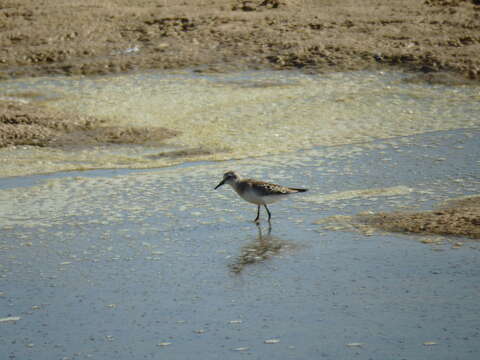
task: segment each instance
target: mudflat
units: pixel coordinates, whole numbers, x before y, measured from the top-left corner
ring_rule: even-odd
[[[184,0],[117,0],[72,2],[68,0],[49,1],[25,0],[6,0],[0,7],[0,78],[61,74],[81,74],[86,75],[116,73],[134,70],[198,67],[198,71],[222,71],[246,68],[302,69],[317,72],[394,67],[434,74],[439,72],[459,75],[461,79],[479,80],[480,74],[480,0],[367,0],[359,2],[354,0],[337,1],[331,0]]]

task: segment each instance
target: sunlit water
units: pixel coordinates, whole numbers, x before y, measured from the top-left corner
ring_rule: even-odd
[[[236,74],[198,75],[191,73],[171,74],[153,73],[93,78],[66,78],[7,81],[0,84],[0,91],[11,99],[16,98],[22,101],[35,101],[22,97],[22,93],[37,94],[37,101],[44,101],[51,107],[95,116],[107,120],[105,125],[162,127],[178,131],[179,135],[169,140],[162,146],[103,146],[70,150],[28,147],[0,149],[0,175],[6,176],[69,170],[100,168],[143,168],[164,166],[197,160],[225,160],[267,155],[331,145],[348,144],[433,131],[480,126],[480,92],[478,87],[455,87],[408,84],[402,81],[408,75],[360,72],[322,75],[275,72],[253,72]],[[157,154],[180,149],[193,151],[193,155],[167,156]]]
[[[4,150],[7,174],[81,168],[79,160],[90,166],[133,167],[180,164],[156,169],[79,171],[0,179],[0,353],[11,359],[224,359],[401,359],[476,360],[480,351],[479,242],[441,237],[396,235],[374,232],[367,235],[322,225],[321,220],[331,216],[356,214],[363,211],[424,210],[453,197],[480,194],[480,132],[476,117],[475,88],[455,88],[406,85],[399,80],[404,75],[340,74],[314,77],[297,74],[249,74],[193,77],[189,75],[140,75],[90,80],[29,80],[21,87],[48,86],[56,97],[48,106],[64,106],[126,122],[133,119],[137,125],[159,125],[184,131],[167,145],[172,149],[196,146],[229,149],[204,158],[208,160],[219,158],[229,161],[144,160],[146,154],[165,150],[160,148],[125,147],[85,149],[85,153],[26,149]],[[250,221],[257,215],[255,206],[242,201],[228,186],[213,190],[225,170],[233,169],[243,175],[310,189],[272,206],[273,224],[269,232],[263,212],[260,230]],[[240,130],[245,123],[259,128],[245,135]],[[151,91],[167,111],[161,116],[161,106],[151,101]],[[159,93],[168,85],[177,96]],[[396,131],[414,135],[395,138]],[[197,126],[197,121],[204,121],[205,133]],[[273,112],[275,101],[284,111]],[[35,164],[41,153],[46,163]],[[427,245],[417,240],[436,238]],[[199,105],[207,98],[215,105]],[[120,164],[115,156],[132,161]],[[317,120],[300,114],[317,114]],[[329,119],[341,115],[345,122]],[[272,134],[278,134],[282,141],[274,141]],[[220,120],[206,114],[222,114]],[[355,115],[359,123],[346,120]],[[377,136],[388,139],[368,141]]]
[[[117,359],[148,358],[215,359],[238,358],[267,359],[355,358],[366,360],[377,354],[379,358],[444,359],[457,358],[475,360],[480,349],[478,288],[480,249],[477,242],[436,238],[430,246],[420,242],[425,236],[412,237],[375,233],[369,236],[322,227],[316,220],[335,215],[352,215],[362,211],[387,211],[393,209],[428,209],[447,198],[480,193],[478,149],[478,130],[458,130],[356,145],[322,148],[296,153],[218,163],[203,163],[145,171],[89,172],[30,177],[28,182],[0,181],[0,315],[2,331],[0,346],[5,354],[23,359],[80,358]],[[263,212],[260,231],[251,221],[256,213],[255,206],[245,203],[228,187],[212,190],[227,167],[248,175],[289,185],[308,187],[311,191],[270,207],[273,214],[272,231],[269,235]],[[462,241],[463,247],[452,249],[452,241]]]

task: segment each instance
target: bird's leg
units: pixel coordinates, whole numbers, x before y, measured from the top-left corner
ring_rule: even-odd
[[[258,205],[257,211],[257,215],[255,219],[254,220],[255,223],[258,223],[259,218],[260,214],[260,205]]]
[[[264,206],[267,212],[268,216],[268,221],[270,224],[271,214],[267,206],[266,205],[265,203]]]

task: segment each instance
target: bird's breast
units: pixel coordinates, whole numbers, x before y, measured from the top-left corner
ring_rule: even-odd
[[[251,203],[253,203],[259,205],[263,205],[264,203],[265,202],[261,199],[263,198],[257,194],[250,188],[245,188],[247,189],[242,189],[243,191],[235,189],[239,196],[241,197],[245,200]]]

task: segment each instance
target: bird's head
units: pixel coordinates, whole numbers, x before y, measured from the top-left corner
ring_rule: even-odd
[[[239,176],[234,172],[233,171],[229,171],[225,173],[224,173],[222,181],[214,188],[216,189],[225,184],[232,184],[239,180]]]

